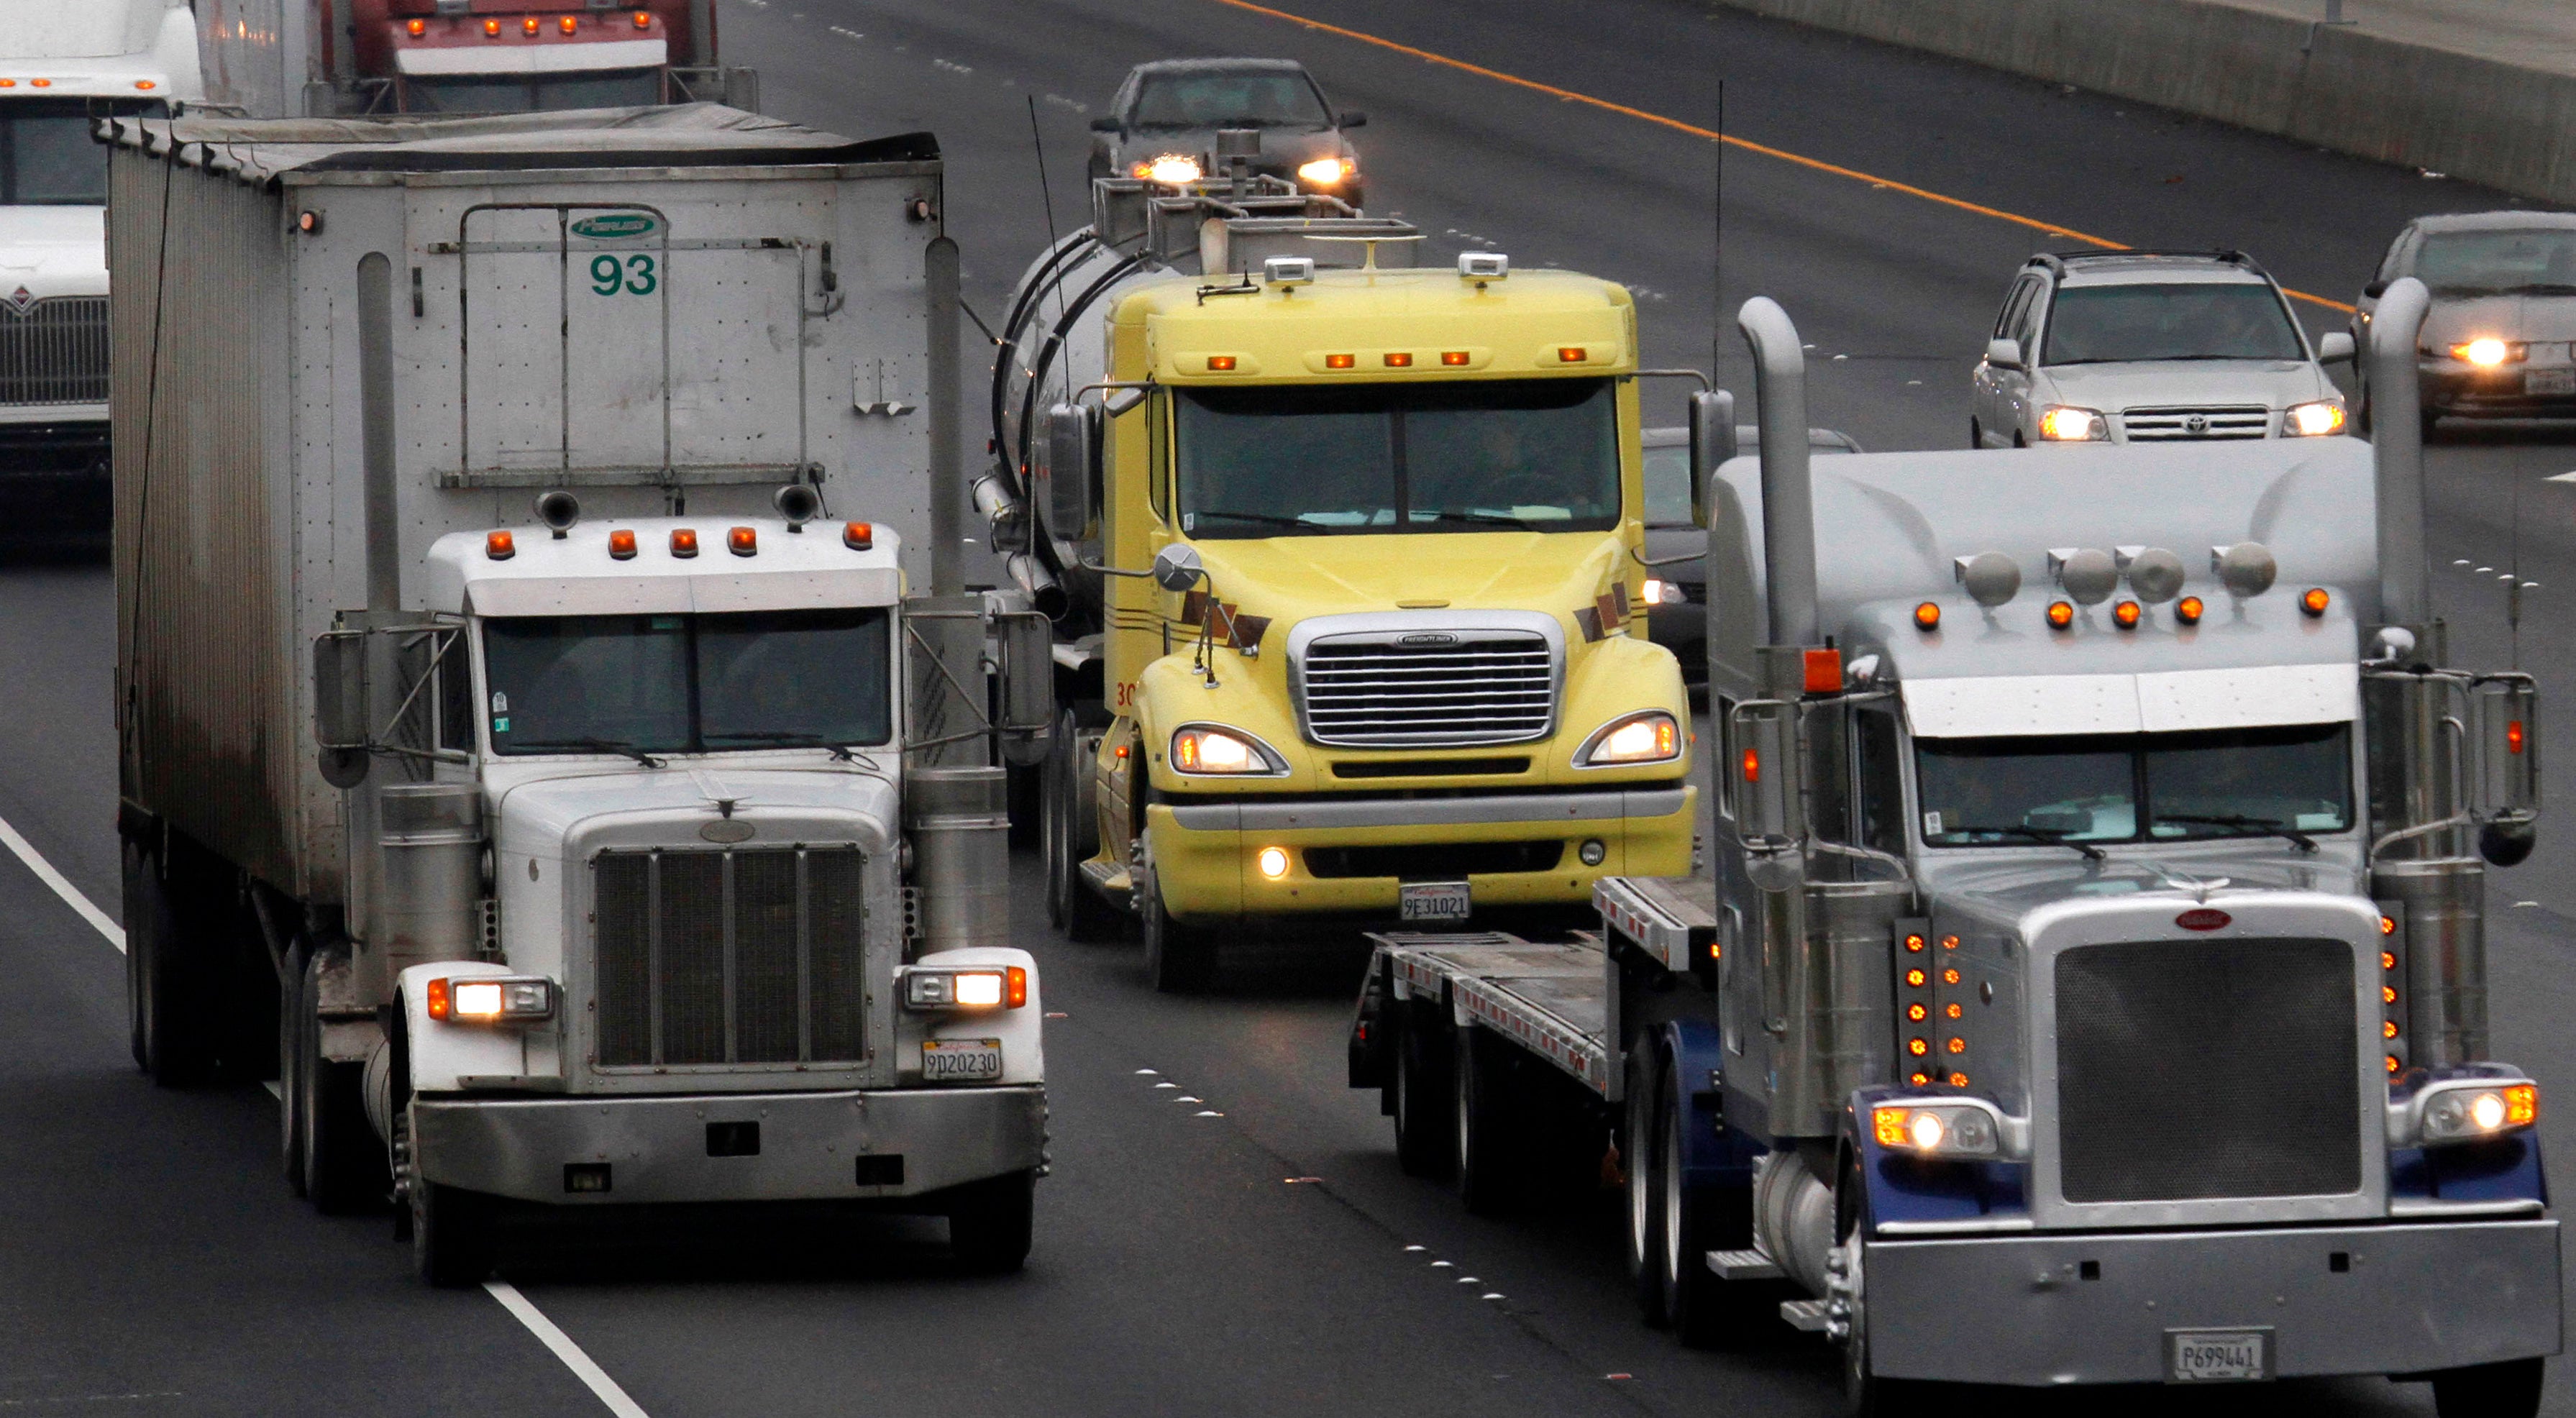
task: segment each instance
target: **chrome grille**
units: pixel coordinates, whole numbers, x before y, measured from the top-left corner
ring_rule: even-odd
[[[762,848],[726,851],[610,852],[594,858],[597,1064],[610,1068],[859,1061],[863,1056],[864,955],[863,856],[856,848]]]
[[[1298,667],[1307,732],[1317,744],[1356,747],[1446,747],[1518,742],[1543,737],[1553,727],[1557,687],[1554,651],[1545,636],[1526,631],[1477,630],[1334,636],[1308,644]]]
[[[2273,416],[2270,410],[2262,406],[2225,406],[2202,408],[2135,408],[2122,411],[2123,425],[2128,441],[2216,440],[2261,439],[2270,434]]]
[[[103,297],[58,297],[35,301],[24,313],[0,299],[0,404],[65,404],[104,403],[108,397],[108,300]]]
[[[2339,940],[2253,939],[2111,943],[2068,949],[2055,967],[2059,1108],[2062,1121],[2059,1192],[2071,1204],[2347,1194],[2361,1187],[2361,1139],[2356,1132],[2361,1087],[2353,947]]]

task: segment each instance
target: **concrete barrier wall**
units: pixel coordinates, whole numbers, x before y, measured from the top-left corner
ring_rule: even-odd
[[[2351,26],[2314,32],[2305,21],[2198,0],[1716,0],[1732,8],[1941,54],[2222,121],[2373,159],[2417,167],[2543,199],[2576,205],[2576,77],[2391,40]]]

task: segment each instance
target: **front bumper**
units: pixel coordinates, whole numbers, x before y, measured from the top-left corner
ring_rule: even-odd
[[[1044,1161],[1047,1110],[1043,1086],[763,1094],[518,1098],[420,1094],[412,1100],[412,1142],[422,1173],[431,1181],[485,1194],[553,1204],[669,1203],[902,1198],[1037,1167]],[[607,1189],[574,1192],[571,1168],[609,1167]],[[746,1122],[756,1150],[744,1154]]]
[[[30,421],[0,417],[0,540],[21,541],[68,537],[79,541],[104,540],[109,530],[112,495],[109,425],[103,420],[68,417]]]
[[[1156,803],[1146,813],[1155,872],[1167,909],[1183,921],[1331,914],[1394,915],[1401,880],[1456,879],[1452,873],[1409,873],[1380,876],[1317,876],[1307,858],[1310,848],[1427,849],[1463,844],[1560,843],[1562,850],[1549,870],[1465,872],[1476,909],[1588,904],[1594,880],[1606,876],[1682,876],[1690,873],[1696,788],[1688,786],[1625,789],[1609,785],[1597,790],[1407,799],[1304,797],[1208,804]],[[1286,848],[1292,867],[1283,880],[1265,880],[1254,862],[1262,848]],[[1579,850],[1589,840],[1604,844],[1602,862],[1585,866]]]
[[[2483,369],[2450,360],[2419,360],[2421,408],[2428,414],[2465,416],[2518,417],[2576,414],[2576,370],[2567,361],[2533,361]]]
[[[2278,1377],[2412,1373],[2559,1353],[2561,1316],[2558,1221],[2530,1219],[2225,1231],[2036,1235],[1871,1242],[1863,1259],[1874,1372],[1887,1377],[2031,1386],[2165,1381],[2168,1330],[2268,1330]]]

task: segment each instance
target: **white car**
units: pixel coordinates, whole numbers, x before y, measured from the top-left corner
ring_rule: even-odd
[[[2276,282],[2243,253],[2105,252],[2034,256],[2024,265],[1996,321],[1984,358],[1974,370],[1971,447],[2002,448],[2069,442],[2136,442],[2336,435],[2347,429],[2346,405],[2322,366],[2354,358],[2351,335],[2335,331],[2312,348]]]

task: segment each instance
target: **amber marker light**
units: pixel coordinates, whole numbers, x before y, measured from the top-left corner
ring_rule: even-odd
[[[2075,614],[2073,605],[2068,601],[2054,601],[2046,608],[2046,620],[2053,629],[2064,630],[2071,626]]]
[[[1928,1054],[1930,1050],[1928,1041],[1921,1038],[1913,1038],[1908,1041],[1907,1047],[1910,1054],[1917,1057],[1922,1057]]]
[[[640,10],[633,13],[633,26],[639,30],[645,30],[651,27],[653,17],[649,12]]]
[[[1904,938],[1904,947],[1910,953],[1920,953],[1926,948],[1926,938],[1920,933],[1909,933]]]
[[[2380,956],[2383,971],[2392,971],[2396,968],[2397,962],[2393,952],[2383,951]]]
[[[1328,369],[1339,370],[1347,370],[1355,367],[1355,356],[1345,353],[1340,354],[1328,354],[1325,359],[1325,364]]]
[[[1945,984],[1956,986],[1961,983],[1961,976],[1959,971],[1953,967],[1943,972],[1943,980]]]
[[[1928,1008],[1919,1001],[1908,1005],[1906,1013],[1909,1021],[1921,1022],[1929,1018]]]
[[[1882,1146],[1901,1147],[1908,1144],[1907,1122],[1910,1110],[1902,1107],[1873,1108],[1873,1131],[1875,1140]]]
[[[623,560],[633,559],[638,554],[638,538],[632,529],[617,529],[611,531],[608,538],[608,549],[612,559]]]
[[[2397,923],[2393,917],[2383,914],[2380,918],[2380,928],[2383,936],[2393,935],[2397,927]]]
[[[2506,1111],[2504,1122],[2506,1126],[2528,1126],[2536,1122],[2538,1107],[2536,1085],[2517,1085],[2503,1089]]]
[[[2123,630],[2135,630],[2142,619],[2142,608],[2137,601],[2124,600],[2117,603],[2113,610],[2113,618],[2116,625]]]
[[[1913,618],[1919,629],[1927,632],[1938,630],[1941,618],[1941,608],[1937,603],[1926,601],[1921,603],[1914,609]]]
[[[1924,970],[1918,968],[1909,970],[1905,977],[1906,983],[1909,988],[1921,988],[1926,984],[1928,977]]]
[[[134,87],[140,91],[151,91],[158,87],[156,81],[144,79],[134,81]]]
[[[1587,362],[1589,355],[1587,347],[1579,346],[1567,346],[1558,348],[1557,354],[1561,363],[1575,364]]]
[[[566,15],[559,18],[559,28],[562,33],[569,36],[577,33],[579,22],[576,16]]]
[[[2400,1061],[2394,1054],[2385,1056],[2385,1069],[2388,1074],[2395,1075],[2400,1071]]]
[[[2399,1032],[2397,1024],[2392,1020],[2383,1022],[2383,1037],[2393,1039],[2397,1037]]]
[[[1963,1072],[1954,1072],[1949,1075],[1948,1082],[1953,1088],[1966,1088],[1969,1084],[1969,1077]]]
[[[2397,1001],[2397,992],[2393,986],[2382,986],[2383,1004],[2394,1005]]]
[[[747,526],[737,526],[730,529],[727,536],[728,549],[736,556],[747,557],[756,555],[758,551],[757,533],[755,528]]]
[[[50,88],[54,82],[49,78],[38,78],[30,80],[31,86],[37,88]]]
[[[846,547],[855,550],[865,551],[873,549],[873,524],[865,521],[853,521],[845,523],[843,539]]]
[[[1211,372],[1220,373],[1233,372],[1237,367],[1238,361],[1235,355],[1212,355],[1207,358],[1207,369]]]
[[[692,529],[674,529],[670,536],[670,554],[676,558],[685,559],[697,557],[699,549],[697,533]]]
[[[1466,367],[1472,359],[1469,351],[1444,351],[1441,357],[1444,366],[1455,367]]]
[[[497,19],[486,19],[483,24],[483,30],[487,37],[498,37],[501,32],[501,22]]]
[[[509,530],[495,530],[486,534],[486,554],[489,559],[500,561],[511,559],[515,554],[515,538]]]
[[[424,37],[427,25],[424,19],[414,18],[407,21],[405,28],[407,33],[414,38]]]
[[[2183,625],[2196,625],[2204,614],[2205,606],[2199,597],[2185,596],[2176,604],[2176,618]]]
[[[1408,352],[1387,352],[1382,356],[1384,365],[1391,368],[1406,368],[1412,366],[1413,356]]]
[[[1745,749],[1741,757],[1741,771],[1743,780],[1747,783],[1757,783],[1760,779],[1760,765],[1758,753],[1751,749]]]
[[[18,81],[13,78],[0,78],[0,89],[6,89],[16,87]]]
[[[528,16],[522,22],[522,28],[524,33],[532,37],[538,34],[541,28],[541,22],[539,18],[534,16]]]
[[[2330,604],[2330,595],[2324,588],[2312,587],[2303,593],[2300,599],[2301,610],[2311,618],[2323,617]]]

